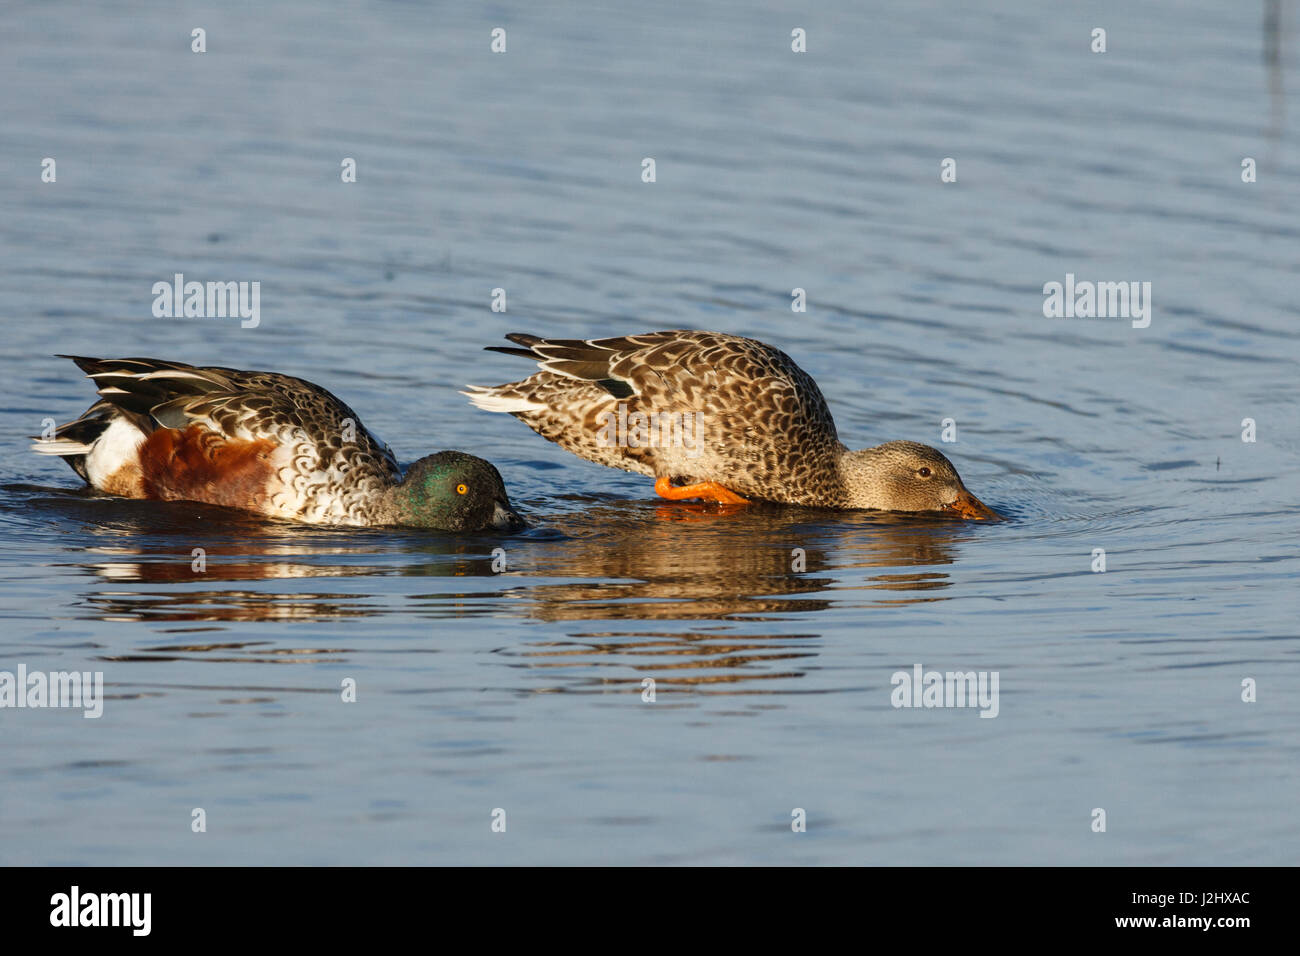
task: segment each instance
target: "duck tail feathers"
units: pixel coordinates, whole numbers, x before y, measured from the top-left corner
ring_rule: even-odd
[[[469,385],[459,393],[465,395],[474,406],[487,411],[513,414],[524,413],[545,409],[545,405],[531,400],[519,393],[501,391],[509,386],[488,387]]]

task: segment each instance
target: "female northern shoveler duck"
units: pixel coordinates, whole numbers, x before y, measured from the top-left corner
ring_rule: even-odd
[[[361,424],[353,411],[325,389],[304,380],[273,373],[188,365],[143,358],[101,359],[59,355],[75,362],[96,384],[101,398],[76,420],[58,427],[51,438],[37,439],[33,451],[60,456],[93,488],[123,497],[206,502],[309,523],[355,525],[409,525],[453,531],[518,530],[524,523],[512,509],[499,472],[488,461],[448,450],[418,460],[403,475],[391,451]]]
[[[656,477],[655,492],[668,499],[698,498],[726,503],[744,503],[750,499],[823,507],[913,512],[947,511],[978,520],[999,516],[966,490],[953,464],[935,448],[899,440],[852,452],[838,438],[832,416],[815,382],[782,351],[753,339],[709,331],[677,330],[595,340],[550,340],[516,332],[505,337],[522,348],[487,347],[491,350],[533,359],[543,369],[525,380],[491,388],[472,386],[465,393],[478,408],[512,414],[542,436],[587,460]]]

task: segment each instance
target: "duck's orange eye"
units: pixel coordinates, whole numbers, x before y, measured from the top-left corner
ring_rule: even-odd
[[[923,478],[928,478],[931,474],[931,470],[927,467],[922,466],[918,471],[918,475]]]
[[[462,483],[457,485],[456,489],[457,493],[461,495],[465,495],[468,490],[467,485]]]

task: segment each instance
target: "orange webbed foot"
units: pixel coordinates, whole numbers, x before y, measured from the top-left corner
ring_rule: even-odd
[[[697,499],[724,504],[748,504],[749,500],[714,482],[704,482],[677,487],[673,486],[669,477],[661,477],[656,480],[655,491],[660,497],[677,501],[691,499]]]

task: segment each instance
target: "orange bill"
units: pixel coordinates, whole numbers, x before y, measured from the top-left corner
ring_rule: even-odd
[[[964,489],[959,494],[955,501],[945,506],[945,510],[953,512],[967,519],[974,520],[999,520],[1003,517],[990,508],[970,493]]]

